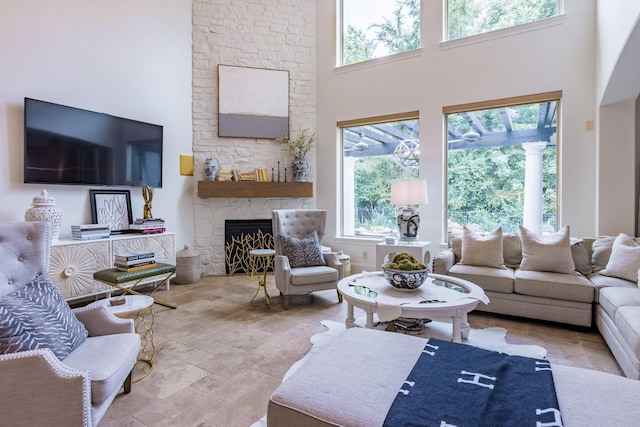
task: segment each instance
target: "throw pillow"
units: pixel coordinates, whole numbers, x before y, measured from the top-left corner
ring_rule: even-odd
[[[504,260],[505,266],[513,268],[518,268],[522,260],[522,253],[521,240],[519,235],[515,233],[508,233],[503,235],[503,246]]]
[[[523,257],[520,267],[522,270],[533,271],[543,271],[569,274],[575,271],[575,265],[572,257],[570,241],[570,233],[569,226],[565,226],[559,231],[555,233],[547,235],[541,235],[532,231],[521,225],[520,227]]]
[[[0,353],[4,354],[44,348],[50,348],[58,358],[62,360],[85,340],[88,334],[84,326],[75,316],[59,290],[47,278],[39,278],[4,296],[0,297]]]
[[[592,259],[593,273],[598,272],[606,268],[606,266],[610,258],[613,245],[616,237],[614,236],[598,236],[594,241],[592,247]]]
[[[612,248],[611,255],[605,269],[599,272],[600,274],[623,279],[638,283],[638,271],[640,268],[640,243],[632,237],[624,233],[620,233],[615,239]]]
[[[285,255],[289,258],[289,263],[292,268],[299,267],[306,267],[311,266],[326,265],[317,233],[315,229],[311,234],[301,239],[293,237],[280,236],[283,253]]]
[[[462,256],[461,254],[462,238],[462,230],[458,229],[452,229],[448,231],[448,239],[449,247],[453,250],[454,254],[455,262],[459,262]]]
[[[463,227],[462,246],[461,250],[462,254],[460,264],[478,266],[482,266],[505,269],[504,263],[503,252],[502,228],[500,226],[492,232],[483,233],[475,232],[466,227]]]
[[[591,274],[593,270],[588,252],[584,244],[584,239],[580,238],[571,238],[571,250],[572,256],[575,266],[575,270],[586,276],[587,275]]]

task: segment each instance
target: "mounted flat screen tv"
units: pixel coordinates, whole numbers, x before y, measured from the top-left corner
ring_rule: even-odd
[[[97,185],[102,186],[147,186],[162,188],[163,126],[133,120],[29,98],[25,98],[24,111],[24,183]]]

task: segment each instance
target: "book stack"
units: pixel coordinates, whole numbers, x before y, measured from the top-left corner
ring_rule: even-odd
[[[228,170],[223,170],[219,171],[218,178],[219,181],[230,181],[234,180],[234,170],[230,169]]]
[[[271,180],[270,172],[269,172],[268,168],[259,168],[255,170],[255,181],[258,182],[270,182]]]
[[[128,253],[121,253],[115,254],[114,266],[117,270],[129,272],[151,268],[156,266],[155,257],[154,252],[132,252]]]
[[[145,234],[154,234],[163,233],[166,231],[164,219],[160,218],[148,218],[146,219],[136,219],[134,223],[130,225],[129,230],[134,233]]]
[[[71,225],[72,237],[73,240],[87,240],[102,239],[106,239],[110,237],[110,227],[106,224],[83,224],[79,225]]]

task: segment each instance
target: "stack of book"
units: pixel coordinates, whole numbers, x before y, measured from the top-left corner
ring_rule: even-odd
[[[79,225],[71,225],[72,237],[73,240],[87,240],[102,239],[106,239],[110,237],[110,227],[106,224],[83,224]]]
[[[163,233],[166,231],[164,219],[160,218],[149,218],[147,219],[136,219],[134,223],[130,225],[129,230],[134,233],[147,234],[154,234]]]
[[[151,268],[156,266],[155,256],[153,252],[132,252],[128,253],[115,253],[114,266],[117,270],[131,272]]]

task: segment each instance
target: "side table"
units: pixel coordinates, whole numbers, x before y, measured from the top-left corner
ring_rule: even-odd
[[[271,263],[271,259],[275,254],[275,250],[271,249],[254,249],[249,252],[250,260],[251,258],[252,271],[251,275],[256,274],[258,269],[259,259],[262,259],[263,274],[261,278],[258,274],[258,287],[251,301],[252,306],[254,300],[261,288],[263,289],[268,309],[270,306],[270,299],[266,287],[266,278],[269,267]]]
[[[409,254],[421,262],[427,265],[431,271],[431,242],[425,241],[408,241],[396,240],[395,244],[386,244],[384,241],[376,245],[376,269],[380,269],[384,261],[385,256],[389,254],[404,252]]]
[[[110,312],[119,317],[124,318],[134,318],[135,332],[141,335],[142,343],[135,368],[140,370],[143,373],[133,379],[134,383],[146,378],[153,371],[153,360],[155,353],[155,345],[153,339],[153,329],[155,321],[155,315],[153,309],[154,300],[152,297],[143,295],[125,295],[125,304],[115,305],[111,305],[111,300],[123,297],[118,297],[102,299],[89,304],[90,307],[101,306],[105,306]]]

